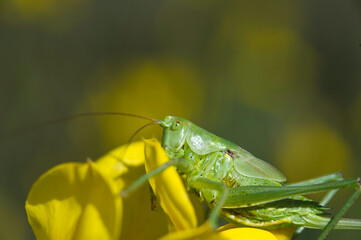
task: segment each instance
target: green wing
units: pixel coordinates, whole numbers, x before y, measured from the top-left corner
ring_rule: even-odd
[[[235,170],[240,174],[248,177],[252,177],[282,182],[286,181],[286,177],[277,169],[273,166],[268,163],[257,158],[245,150],[239,147],[240,148],[236,150],[232,150],[233,156],[232,157]]]

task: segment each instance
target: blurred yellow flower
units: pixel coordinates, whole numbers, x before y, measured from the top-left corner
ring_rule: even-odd
[[[236,94],[229,94],[230,96],[255,109],[277,115],[283,114],[296,105],[304,104],[310,101],[315,91],[315,82],[319,60],[317,53],[299,31],[298,22],[302,20],[303,11],[299,8],[299,3],[292,1],[262,2],[261,7],[258,1],[233,1],[224,10],[218,29],[213,40],[212,51],[217,56],[228,56],[230,76],[228,85],[236,89]],[[281,9],[288,9],[280,14],[274,14]]]
[[[207,222],[198,227],[196,214],[181,178],[174,167],[170,167],[161,173],[153,177],[149,181],[160,202],[162,208],[168,217],[168,222],[163,212],[150,210],[150,195],[144,195],[146,188],[139,189],[131,194],[128,199],[124,199],[124,213],[119,192],[145,173],[138,168],[146,168],[147,173],[170,160],[157,140],[152,139],[125,145],[112,151],[95,162],[89,161],[85,163],[64,163],[53,168],[40,177],[34,184],[28,196],[26,207],[29,222],[37,239],[158,239],[163,235],[162,239],[244,239],[283,240],[290,239],[294,229],[285,229],[270,231],[252,228],[242,228],[229,224],[214,231]]]
[[[109,70],[102,70],[89,87],[98,91],[91,91],[89,95],[82,105],[77,108],[81,109],[89,109],[92,111],[118,111],[138,114],[154,118],[161,119],[166,115],[164,114],[191,118],[202,109],[204,101],[204,87],[196,68],[184,61],[171,57],[159,58],[135,61],[128,65],[123,66],[121,70],[117,69],[115,73]],[[134,132],[138,128],[144,123],[144,121],[131,118],[124,118],[111,117],[107,118],[98,118],[96,128],[98,129],[104,146],[115,145],[121,142],[125,142]],[[150,127],[142,131],[142,136],[153,137],[160,137],[160,131],[155,131],[156,128]],[[73,134],[75,139],[74,143],[81,142],[78,138],[79,134]]]
[[[285,128],[284,133],[280,134],[281,138],[276,149],[275,155],[281,169],[286,175],[289,181],[297,181],[311,178],[332,172],[341,171],[347,175],[352,172],[353,161],[351,151],[346,141],[332,128],[323,122],[316,120],[310,120],[299,124],[291,124]]]

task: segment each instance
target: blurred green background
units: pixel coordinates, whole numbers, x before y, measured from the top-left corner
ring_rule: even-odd
[[[127,1],[73,0],[2,0],[0,6],[0,128],[2,132],[43,120],[52,119],[75,113],[99,111],[116,111],[133,113],[160,119],[167,115],[182,116],[218,135],[233,141],[257,156],[275,165],[293,182],[336,171],[343,171],[346,177],[361,176],[361,1],[237,1],[131,0]],[[0,239],[34,239],[26,220],[24,204],[29,188],[39,176],[54,165],[68,161],[83,161],[88,157],[95,159],[111,149],[124,143],[146,121],[110,116],[75,120],[45,128],[0,142]],[[332,233],[328,239],[360,239],[361,231],[338,231]],[[344,190],[329,204],[337,210],[352,191]],[[138,135],[144,137],[161,136],[161,128],[150,127]],[[361,218],[361,198],[346,216]],[[313,239],[320,231],[309,230],[299,239]]]

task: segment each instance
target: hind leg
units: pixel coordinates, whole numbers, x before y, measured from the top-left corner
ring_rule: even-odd
[[[343,179],[343,174],[340,172],[336,172],[327,175],[304,181],[292,184],[288,184],[288,186],[302,186],[312,184],[318,184],[330,182],[338,181]],[[339,190],[340,189],[335,189],[330,191],[323,197],[319,205],[326,206],[330,200],[334,197]],[[305,229],[304,227],[301,227],[297,228],[294,234],[292,239],[296,239],[299,234]]]

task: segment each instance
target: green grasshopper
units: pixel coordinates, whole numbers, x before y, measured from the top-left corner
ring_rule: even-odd
[[[185,182],[188,188],[196,193],[212,210],[208,220],[212,227],[216,228],[218,215],[233,223],[243,226],[248,226],[266,229],[273,229],[294,226],[299,227],[294,235],[298,234],[305,228],[324,229],[318,239],[324,239],[332,229],[354,229],[361,230],[361,220],[341,218],[361,193],[361,178],[355,178],[343,180],[341,173],[335,173],[294,184],[285,184],[286,178],[281,172],[271,165],[255,157],[245,150],[233,143],[217,136],[197,126],[184,118],[167,116],[162,120],[156,120],[152,123],[157,123],[163,128],[162,145],[170,159],[170,161],[139,179],[120,194],[125,195],[134,190],[152,176],[159,173],[173,164],[179,173],[186,176]],[[356,191],[333,218],[321,216],[327,209],[324,205],[334,196],[337,190],[343,188],[355,188]],[[324,191],[330,191],[320,203],[311,200],[301,195]]]
[[[170,159],[170,161],[140,178],[119,194],[125,196],[135,190],[153,176],[173,165],[177,168],[178,173],[186,175],[185,181],[188,188],[196,193],[212,210],[208,220],[214,230],[217,226],[217,219],[219,215],[230,222],[243,226],[248,226],[266,229],[273,229],[294,226],[299,227],[296,231],[296,236],[305,228],[324,229],[318,239],[324,239],[332,229],[352,229],[361,230],[361,219],[346,219],[342,217],[355,201],[361,193],[361,178],[353,178],[344,180],[341,173],[335,173],[293,184],[285,184],[286,178],[279,170],[267,163],[255,157],[245,150],[233,143],[217,136],[197,126],[184,118],[167,116],[162,121],[133,114],[106,112],[101,113],[86,113],[69,116],[28,126],[8,132],[0,136],[3,139],[45,126],[79,117],[106,115],[117,115],[135,117],[153,121],[139,129],[132,137],[146,126],[158,124],[163,128],[162,145]],[[324,207],[340,188],[353,188],[357,190],[336,214],[333,218],[322,216],[328,208]],[[323,200],[318,203],[301,195],[328,191]]]

